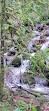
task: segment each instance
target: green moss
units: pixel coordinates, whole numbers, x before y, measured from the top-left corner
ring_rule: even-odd
[[[7,103],[9,102],[0,102],[0,111],[13,111],[15,109],[9,104]]]
[[[28,73],[25,73],[25,78],[24,76],[25,82],[25,84],[29,84],[30,85],[35,84],[35,80],[32,74]]]
[[[24,40],[19,38],[17,41],[18,43],[25,47],[27,47],[26,42],[25,44]]]
[[[36,45],[35,43],[36,48],[39,49],[41,48],[41,45]]]
[[[21,64],[21,58],[20,58],[16,56],[12,61],[11,64],[12,65],[15,67],[19,67]]]
[[[13,20],[12,19],[8,19],[7,22],[8,24],[13,26]]]

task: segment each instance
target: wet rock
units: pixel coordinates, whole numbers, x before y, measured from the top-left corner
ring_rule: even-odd
[[[45,28],[43,31],[43,34],[47,37],[49,37],[49,28]]]
[[[42,31],[43,29],[43,24],[36,24],[36,28],[35,26],[36,31]]]
[[[34,41],[36,45],[40,45],[40,41],[38,40],[36,40]]]
[[[49,79],[49,69],[45,69],[44,72],[47,79]]]
[[[27,28],[28,24],[26,21],[24,24]]]
[[[16,53],[15,49],[13,48],[15,47],[12,47],[9,52],[8,55],[9,56],[15,55]]]
[[[8,71],[8,69],[5,70],[5,71],[4,84],[10,88],[19,83],[19,76],[13,74],[12,70],[10,70],[11,69],[13,68],[11,66]]]
[[[35,54],[35,53],[30,53],[30,58],[36,55]]]
[[[5,52],[10,49],[10,48],[12,45],[12,44],[11,40],[6,39],[5,42]]]
[[[39,36],[40,35],[39,31],[33,31],[33,38],[35,36]]]
[[[28,53],[24,53],[22,57],[23,57],[23,60],[28,60],[30,57]]]
[[[11,50],[8,54],[8,56],[11,56],[16,54],[16,52],[12,51]]]
[[[31,26],[32,31],[33,30],[33,26]]]
[[[41,48],[41,50],[43,50],[49,47],[49,41],[45,43],[44,43]]]
[[[15,51],[14,47],[13,47],[9,49],[11,50],[9,51]]]
[[[40,38],[35,40],[34,43],[36,43],[36,45],[38,45],[42,44],[46,42],[46,37],[43,33],[41,36],[40,34]]]
[[[38,47],[37,49],[34,41],[34,44],[31,40],[28,46],[28,48],[31,53],[36,52],[38,51]]]
[[[21,66],[21,58],[20,58],[16,56],[12,61],[11,64],[12,65],[15,67],[17,67]]]
[[[45,24],[49,26],[49,22],[48,22]]]
[[[38,50],[38,48],[32,48],[33,52],[37,52]]]
[[[32,74],[28,73],[24,73],[24,75],[21,75],[21,82],[25,84],[29,84],[30,85],[35,84],[35,80]]]
[[[29,51],[30,50],[32,49],[32,45],[33,45],[32,41],[30,41],[28,47]]]
[[[48,33],[44,35],[47,37],[49,37],[49,33]]]
[[[42,77],[41,75],[37,75],[35,78],[35,81],[38,86],[39,83],[40,86],[45,85],[47,85],[47,81],[46,78]]]
[[[40,41],[39,39],[40,44],[41,44],[46,42],[46,36],[44,34],[40,36]]]

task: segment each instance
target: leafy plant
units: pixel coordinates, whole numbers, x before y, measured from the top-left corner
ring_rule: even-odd
[[[44,69],[45,69],[47,64],[44,64],[47,62],[47,58],[49,60],[48,52],[46,50],[39,53],[38,51],[35,55],[35,56],[31,58],[30,63],[30,67],[31,71],[35,73],[35,72],[39,72],[42,76],[46,76],[44,74]]]
[[[38,106],[40,110],[40,105],[38,105],[32,106],[32,100],[29,105],[25,104],[23,107],[23,103],[25,103],[23,100],[22,107],[16,109],[13,111],[37,111],[36,107],[37,108]],[[21,100],[20,99],[20,101],[21,101]],[[26,105],[27,105],[27,106],[26,107]]]
[[[6,37],[11,39],[13,45],[13,35],[16,34],[16,37],[14,38],[14,42],[16,38],[17,39],[18,37],[22,39],[23,41],[23,45],[24,43],[26,38],[27,39],[34,36],[33,35],[33,34],[31,30],[30,31],[30,27],[33,27],[34,30],[34,23],[37,23],[38,21],[38,23],[46,20],[47,21],[49,17],[49,6],[48,8],[49,0],[48,2],[44,0],[22,0],[24,1],[20,0],[11,0],[13,1],[9,0],[6,0],[6,14],[5,12],[6,25],[5,23],[6,27],[5,25],[6,36],[7,36],[9,31],[10,38],[8,35],[8,37]],[[20,46],[21,51],[22,49],[22,44],[21,43],[19,44],[17,40],[18,47]]]

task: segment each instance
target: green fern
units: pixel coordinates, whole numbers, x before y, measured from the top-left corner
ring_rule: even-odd
[[[39,52],[41,53],[37,52],[34,57],[31,58],[30,63],[30,69],[33,70],[31,71],[35,73],[36,72],[40,73],[42,76],[45,76],[43,72],[46,67],[45,63],[47,60],[48,59],[49,61],[49,57],[47,51],[42,51],[44,52]]]

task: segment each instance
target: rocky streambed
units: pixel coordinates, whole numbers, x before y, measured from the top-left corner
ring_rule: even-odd
[[[30,39],[28,45],[29,54],[28,52],[30,59],[28,57],[26,60],[26,55],[24,60],[23,57],[24,57],[23,53],[19,55],[18,54],[15,48],[13,47],[9,50],[10,51],[4,54],[5,62],[5,68],[6,66],[5,70],[4,85],[9,87],[11,91],[16,92],[19,88],[21,91],[21,89],[30,94],[30,95],[34,95],[38,97],[39,95],[40,94],[41,94],[40,96],[42,95],[45,99],[46,101],[46,99],[49,100],[49,80],[47,84],[47,78],[42,77],[39,73],[35,74],[34,78],[32,74],[31,75],[28,69],[30,69],[30,60],[32,56],[33,58],[38,51],[39,53],[44,50],[47,49],[49,49],[49,27],[45,29],[41,32],[36,30],[37,31],[32,31],[33,35],[33,38]],[[46,66],[47,64],[49,67],[49,56],[47,62]],[[18,58],[15,60],[15,59],[17,56]],[[49,75],[49,71],[48,69],[48,73]],[[39,91],[39,94],[38,93]]]

